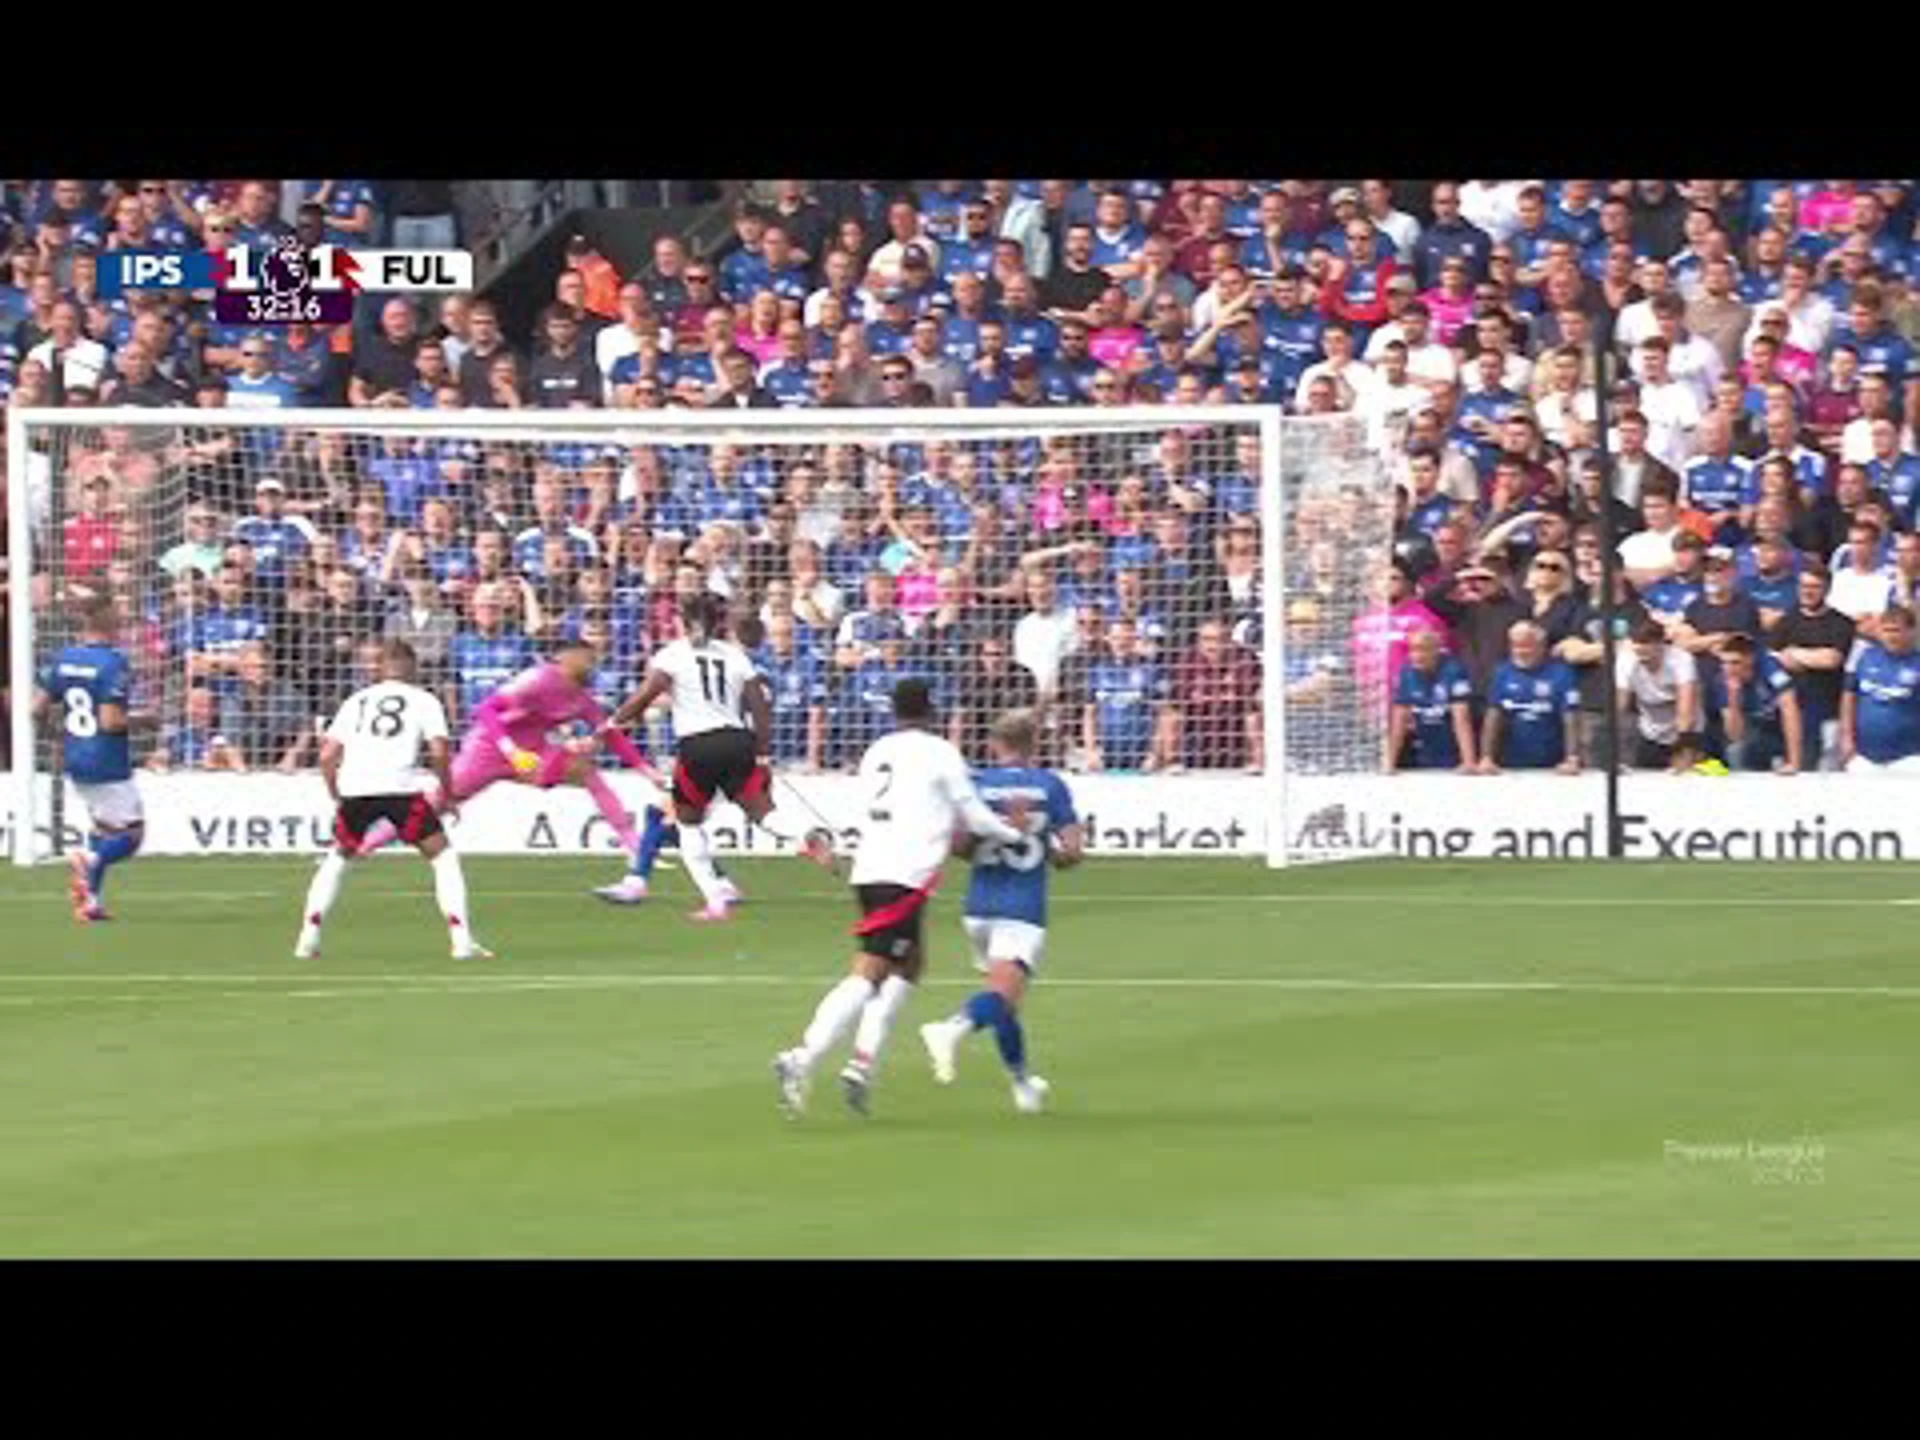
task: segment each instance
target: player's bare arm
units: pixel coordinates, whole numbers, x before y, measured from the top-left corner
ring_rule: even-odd
[[[1578,720],[1576,714],[1570,711],[1563,718],[1563,745],[1564,757],[1555,768],[1559,774],[1577,774],[1582,768],[1579,743]]]
[[[1461,773],[1474,773],[1478,767],[1475,752],[1475,738],[1472,725],[1470,707],[1463,701],[1454,703],[1450,707],[1456,742],[1462,762],[1456,768]]]
[[[1779,705],[1785,753],[1783,762],[1778,773],[1785,775],[1798,774],[1802,768],[1804,756],[1804,721],[1798,698],[1789,688],[1781,694]]]
[[[1007,800],[1004,819],[983,801],[970,781],[964,778],[957,788],[956,803],[963,821],[971,835],[1010,844],[1025,839],[1030,803],[1021,796]]]
[[[772,709],[764,680],[756,675],[750,679],[744,688],[743,697],[752,722],[755,738],[755,752],[758,759],[765,761],[770,757],[772,736]]]
[[[806,746],[807,766],[810,771],[817,773],[824,768],[826,724],[826,713],[824,707],[816,705],[809,708]]]
[[[1480,774],[1493,774],[1498,772],[1499,743],[1504,722],[1504,713],[1498,706],[1489,705],[1483,721],[1480,754],[1477,767]]]
[[[659,700],[671,692],[672,680],[663,671],[649,669],[640,690],[617,708],[608,723],[613,729],[625,729],[641,716]]]

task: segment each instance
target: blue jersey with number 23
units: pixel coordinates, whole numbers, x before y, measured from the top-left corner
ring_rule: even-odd
[[[964,913],[969,918],[1015,920],[1038,926],[1045,926],[1050,835],[1078,821],[1071,795],[1065,783],[1052,771],[1030,767],[991,767],[975,772],[975,784],[985,804],[1002,813],[1016,797],[1027,802],[1026,839],[1012,846],[981,839],[973,855],[972,876]]]

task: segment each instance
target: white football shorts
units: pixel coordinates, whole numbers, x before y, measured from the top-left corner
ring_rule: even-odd
[[[140,794],[135,781],[128,779],[91,784],[75,783],[75,787],[95,825],[123,829],[143,821],[144,815]]]
[[[1027,922],[1006,919],[965,916],[963,925],[974,952],[974,967],[985,972],[992,961],[1009,960],[1022,963],[1031,974],[1037,972],[1045,951],[1046,933],[1044,928]]]

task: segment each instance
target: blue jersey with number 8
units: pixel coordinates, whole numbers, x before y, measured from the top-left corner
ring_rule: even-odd
[[[975,772],[976,787],[985,803],[1002,815],[1017,797],[1027,802],[1027,839],[1011,846],[982,838],[975,851],[965,913],[970,918],[1015,920],[1038,926],[1045,926],[1050,835],[1078,819],[1066,784],[1052,771],[1029,767],[992,767]]]
[[[77,645],[64,648],[43,671],[38,683],[61,712],[64,762],[66,774],[79,784],[98,784],[131,779],[130,747],[126,730],[108,734],[101,727],[100,711],[109,703],[125,709],[128,702],[129,663],[123,653],[109,646]]]

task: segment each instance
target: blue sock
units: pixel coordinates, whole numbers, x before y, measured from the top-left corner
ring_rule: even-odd
[[[973,996],[964,1007],[963,1013],[976,1029],[992,1028],[1003,1061],[1016,1080],[1024,1080],[1024,1036],[1016,1014],[999,993],[992,991],[982,991]]]
[[[660,851],[669,841],[678,844],[678,832],[676,827],[667,824],[664,812],[657,807],[649,806],[645,811],[643,832],[631,865],[631,873],[643,879],[650,877]]]
[[[95,833],[90,836],[89,846],[92,856],[88,871],[88,884],[96,899],[101,898],[107,868],[129,858],[139,849],[140,837],[132,832]]]

